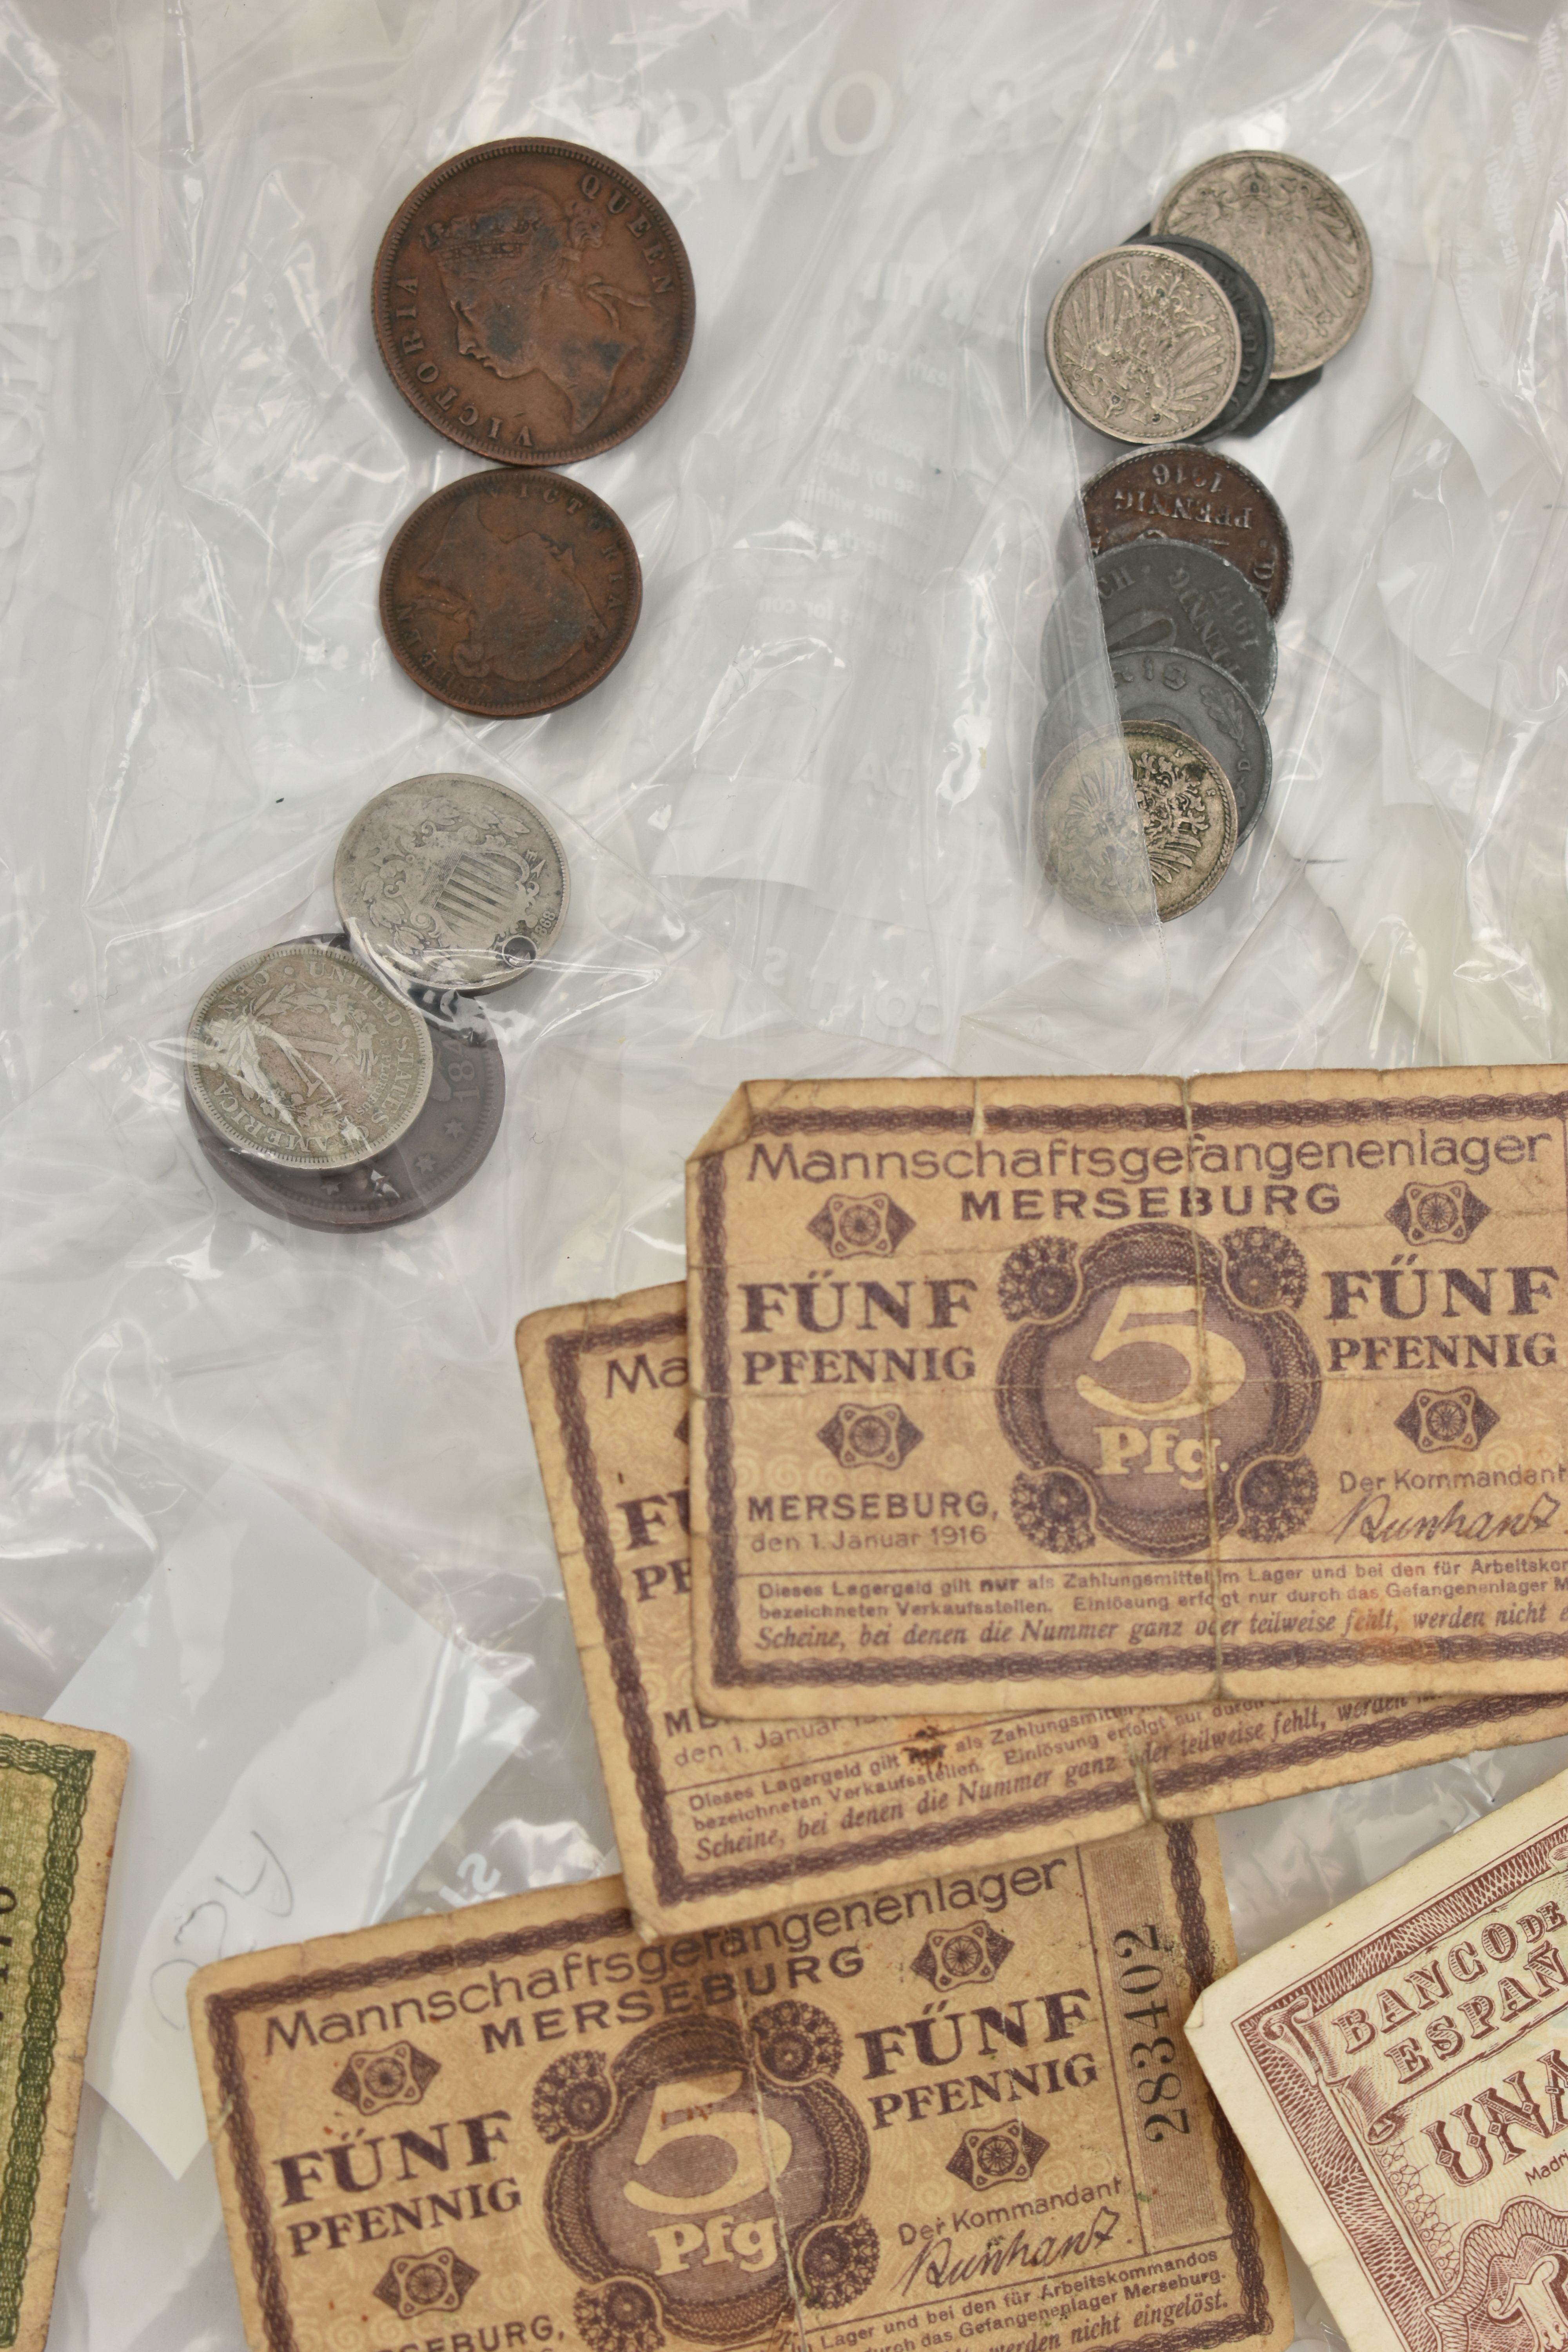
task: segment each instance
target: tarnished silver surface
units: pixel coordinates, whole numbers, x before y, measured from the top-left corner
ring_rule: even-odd
[[[332,877],[340,913],[355,947],[400,985],[483,992],[504,986],[525,971],[558,935],[570,897],[568,873],[562,847],[542,815],[521,794],[490,780],[458,773],[432,773],[404,781],[372,800],[354,818],[340,843]]]
[[[1234,256],[1261,288],[1272,313],[1275,334],[1274,377],[1286,379],[1315,368],[1344,346],[1361,321],[1370,297],[1373,269],[1370,241],[1356,208],[1328,175],[1299,159],[1271,151],[1235,151],[1200,163],[1172,186],[1154,215],[1154,230],[1200,238]]]
[[[273,946],[234,965],[207,989],[192,1016],[185,1045],[187,1084],[198,1108],[216,1132],[237,1149],[280,1168],[326,1170],[353,1167],[397,1141],[416,1121],[428,1094],[434,1063],[429,1032],[419,1015],[345,950],[307,940]]]
[[[1184,256],[1152,247],[1128,246],[1093,256],[1065,281],[1052,305],[1046,329],[1046,357],[1059,392],[1079,416],[1107,435],[1133,443],[1179,440],[1202,430],[1222,414],[1235,388],[1242,362],[1242,341],[1235,312],[1214,278]]]
[[[1145,720],[1082,736],[1062,749],[1040,780],[1037,826],[1042,858],[1065,896],[1082,910],[1110,923],[1125,923],[1136,914],[1142,888],[1138,824],[1161,920],[1171,920],[1194,908],[1216,887],[1228,866],[1237,841],[1237,804],[1230,785],[1217,761],[1197,741],[1174,726]],[[1130,772],[1137,818],[1126,791]]]

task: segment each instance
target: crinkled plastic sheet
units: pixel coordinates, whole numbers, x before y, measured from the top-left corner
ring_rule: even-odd
[[[12,883],[0,944],[4,1704],[41,1711],[94,1649],[229,1465],[260,1478],[539,1711],[533,1731],[415,1879],[404,1908],[462,1902],[604,1868],[611,1837],[509,1343],[521,1311],[679,1272],[681,1155],[739,1078],[755,1075],[1391,1064],[1567,1055],[1564,265],[1564,16],[1519,0],[0,0],[0,583],[9,681],[3,843]],[[1072,493],[1112,451],[1069,419],[1041,364],[1045,310],[1066,269],[1145,220],[1161,187],[1205,153],[1244,144],[1293,149],[1342,182],[1371,230],[1377,279],[1365,325],[1315,392],[1240,453],[1278,492],[1296,538],[1296,584],[1281,626],[1273,801],[1223,887],[1189,919],[1106,932],[1060,906],[1028,855],[1040,630],[1073,560]],[[570,137],[644,173],[680,225],[700,289],[697,341],[678,394],[641,436],[583,469],[636,534],[647,594],[630,655],[584,703],[528,725],[479,724],[428,702],[390,663],[374,618],[381,551],[413,502],[470,465],[407,412],[381,371],[369,328],[368,270],[384,219],[425,170],[468,143],[516,132]],[[476,1182],[430,1219],[374,1238],[294,1232],[248,1210],[205,1169],[181,1111],[177,1041],[205,979],[271,939],[330,925],[332,846],[360,803],[400,776],[449,767],[500,776],[537,798],[568,845],[574,909],[555,957],[494,1006],[510,1085],[501,1139]],[[114,2112],[87,2095],[52,2340],[74,2352],[228,2352],[241,2342],[207,2158],[174,2182]],[[1521,1750],[1268,1808],[1223,1825],[1241,1940],[1252,1948],[1541,1776],[1558,1755]],[[1331,2333],[1309,2287],[1303,2329]]]

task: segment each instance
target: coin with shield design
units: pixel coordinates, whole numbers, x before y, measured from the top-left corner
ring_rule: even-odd
[[[400,986],[486,993],[513,982],[547,950],[561,930],[569,903],[569,873],[560,842],[541,812],[521,794],[488,778],[436,772],[400,782],[368,803],[352,821],[339,845],[332,876],[339,911],[355,949]]]

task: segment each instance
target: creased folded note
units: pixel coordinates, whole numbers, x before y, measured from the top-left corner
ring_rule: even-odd
[[[652,1944],[639,1940],[618,1878],[570,1886],[216,1963],[192,1980],[192,2021],[245,2323],[256,2352],[641,2352],[798,2343],[832,2352],[974,2343],[998,2352],[1079,2345],[1285,2347],[1292,2328],[1276,2227],[1179,2034],[1194,1993],[1233,1958],[1213,1831],[1178,1823],[980,1876],[964,1874]]]
[[[689,1269],[693,1320],[693,1524],[698,1694],[710,1713],[756,1717],[1162,1700],[1546,1689],[1568,1686],[1568,1374],[1557,1327],[1568,1249],[1564,1072],[1559,1068],[1253,1074],[1194,1079],[940,1079],[754,1084],[740,1090],[688,1164]]]
[[[767,1723],[715,1719],[698,1705],[693,1684],[688,1514],[687,1294],[679,1283],[606,1301],[535,1313],[518,1326],[518,1352],[630,1898],[640,1921],[665,1933],[738,1918],[823,1894],[852,1893],[973,1862],[990,1864],[1132,1828],[1152,1812],[1171,1819],[1231,1809],[1468,1751],[1568,1732],[1568,1699],[1516,1694],[1076,1709],[982,1717],[933,1714],[898,1720],[821,1717]]]
[[[1191,2044],[1354,2352],[1555,2352],[1568,2338],[1568,1774],[1560,1776],[1444,1843],[1257,1958],[1209,1991],[1187,2024]]]

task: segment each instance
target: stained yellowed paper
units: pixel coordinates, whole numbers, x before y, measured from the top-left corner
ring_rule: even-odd
[[[519,1357],[628,1889],[638,1920],[666,1933],[746,1916],[823,1893],[858,1892],[977,1861],[993,1864],[1126,1830],[1151,1815],[1184,1819],[1501,1744],[1568,1732],[1568,1700],[1515,1694],[1300,1702],[1205,1702],[1184,1707],[1090,1708],[985,1717],[810,1718],[772,1723],[716,1719],[698,1705],[693,1685],[688,1527],[686,1286],[678,1283],[610,1300],[536,1313],[518,1326]]]
[[[1568,1681],[1568,1385],[1557,1322],[1568,1254],[1563,1072],[1529,1069],[1259,1074],[1221,1078],[768,1083],[742,1088],[689,1164],[689,1255],[693,1312],[693,1528],[698,1692],[710,1713],[761,1718],[1144,1701],[1563,1689]]]
[[[0,1713],[0,2346],[41,2352],[48,2330],[79,2108],[110,1864],[127,1762],[126,1746],[113,1736]]]
[[[1192,2046],[1354,2352],[1553,2352],[1568,2334],[1568,1796],[1566,1774],[1471,1826],[1256,1958],[1208,1991],[1188,2022]]]
[[[193,2026],[245,2323],[257,2352],[327,2345],[340,2352],[527,2352],[539,2345],[620,2352],[804,2342],[827,2352],[977,2341],[998,2352],[1084,2344],[1286,2346],[1292,2329],[1276,2228],[1180,2037],[1194,1993],[1233,1958],[1213,1832],[1204,1822],[648,1944],[638,1938],[619,1879],[553,1890],[218,1963],[192,1981]]]

